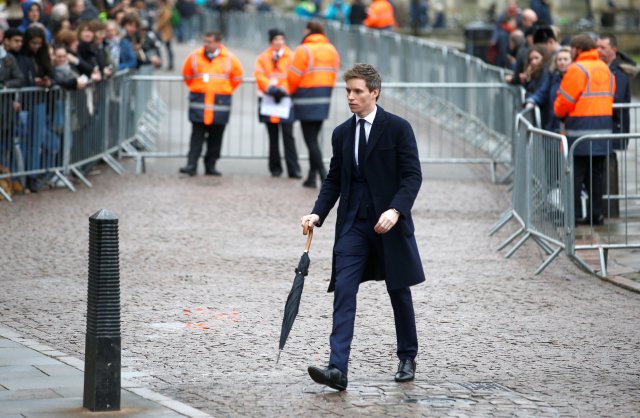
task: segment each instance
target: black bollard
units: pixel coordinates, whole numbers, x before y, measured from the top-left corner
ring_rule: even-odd
[[[112,411],[120,409],[121,380],[121,346],[120,313],[119,257],[118,242],[118,217],[107,210],[102,209],[89,218],[89,254],[87,328],[86,339],[83,406],[92,411]]]

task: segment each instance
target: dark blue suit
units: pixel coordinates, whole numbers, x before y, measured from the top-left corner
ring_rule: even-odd
[[[323,184],[312,212],[321,218],[316,225],[320,227],[335,204],[339,200],[333,256],[333,267],[329,292],[334,291],[334,310],[330,365],[336,367],[346,374],[356,308],[356,299],[359,283],[368,280],[385,280],[394,312],[398,344],[397,353],[400,360],[413,359],[417,353],[418,346],[410,286],[423,282],[425,278],[415,238],[411,210],[422,182],[421,169],[414,132],[407,121],[378,107],[368,140],[364,161],[360,155],[362,171],[357,167],[354,159],[356,118],[352,117],[335,129],[332,138],[333,154],[328,175]],[[379,235],[373,229],[381,214],[391,208],[395,209],[401,214],[397,224],[387,233]]]

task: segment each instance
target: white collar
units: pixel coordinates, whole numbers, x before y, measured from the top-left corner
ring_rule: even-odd
[[[362,118],[357,115],[355,115],[356,117],[356,124],[358,124],[360,119],[363,119],[371,125],[372,125],[376,115],[377,111],[377,105],[376,105],[373,110],[373,111],[363,118]]]

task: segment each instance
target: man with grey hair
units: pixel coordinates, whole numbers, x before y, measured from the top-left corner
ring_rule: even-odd
[[[313,381],[341,391],[347,388],[348,363],[356,313],[356,298],[360,282],[384,279],[393,309],[397,340],[398,369],[395,375],[395,382],[406,382],[414,379],[418,346],[415,318],[410,287],[423,282],[425,277],[415,237],[411,210],[423,180],[415,136],[409,122],[384,110],[377,102],[381,89],[381,78],[375,68],[367,64],[357,64],[344,73],[348,105],[354,115],[335,129],[332,136],[333,153],[328,173],[311,213],[301,218],[301,224],[310,228],[322,225],[335,204],[339,199],[333,253],[333,270],[328,292],[334,292],[333,311],[333,326],[330,338],[331,352],[327,368],[309,366],[308,371]]]

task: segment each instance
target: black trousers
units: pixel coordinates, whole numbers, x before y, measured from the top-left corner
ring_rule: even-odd
[[[192,131],[187,166],[196,169],[199,157],[201,156],[203,144],[206,139],[207,145],[207,150],[204,159],[205,170],[213,170],[217,161],[220,157],[220,153],[222,145],[222,140],[226,124],[218,124],[206,125],[203,123],[198,123],[192,122]]]
[[[593,220],[604,214],[603,198],[606,156],[574,156],[574,191],[575,213],[576,219],[583,218],[590,215]],[[580,197],[582,184],[584,184],[589,194],[589,204],[586,215],[581,213],[581,201]]]
[[[279,130],[282,131],[285,161],[288,175],[293,176],[300,174],[300,169],[297,152],[293,135],[293,123],[266,123],[269,139],[269,169],[271,173],[279,175],[282,171],[279,146]]]
[[[316,171],[324,171],[324,166],[322,156],[318,141],[318,136],[322,127],[323,121],[301,121],[301,126],[305,142],[308,148],[310,164],[310,174]]]
[[[337,368],[347,375],[356,314],[357,295],[361,278],[363,274],[367,258],[371,256],[384,258],[381,237],[372,230],[378,219],[369,217],[364,219],[356,218],[350,230],[336,240],[335,249],[336,286],[334,293],[332,332],[330,338],[330,345],[331,349],[329,365]],[[414,359],[418,351],[418,342],[412,296],[410,288],[387,290],[393,310],[397,344],[397,355],[400,360]]]

